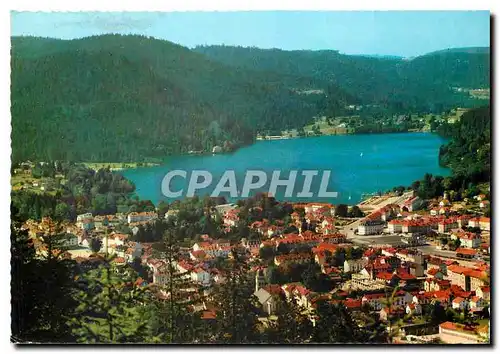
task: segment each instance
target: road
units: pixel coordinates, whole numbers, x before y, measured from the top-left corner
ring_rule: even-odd
[[[392,204],[400,204],[410,196],[407,192],[401,196],[390,197],[376,204],[374,203],[367,204],[363,204],[359,203],[357,207],[368,209],[375,211],[387,205]],[[365,236],[359,236],[354,234],[354,232],[358,227],[362,219],[358,219],[352,223],[347,225],[338,230],[342,233],[346,235],[347,239],[361,239]]]
[[[421,252],[425,255],[429,254],[430,255],[443,257],[452,258],[456,258],[456,252],[447,250],[438,250],[435,246],[429,245],[425,245],[427,246],[422,246],[418,247]]]
[[[356,235],[350,239],[354,243],[366,245],[375,244],[385,244],[393,246],[399,246],[404,244],[401,240],[401,235],[378,235],[362,236]]]

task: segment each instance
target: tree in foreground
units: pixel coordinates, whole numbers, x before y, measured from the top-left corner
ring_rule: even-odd
[[[146,301],[144,290],[134,285],[135,278],[133,270],[127,266],[117,266],[107,257],[98,268],[89,271],[80,279],[80,288],[75,297],[79,304],[76,309],[74,317],[69,322],[78,343],[138,343],[147,342],[146,331],[147,323],[143,316],[142,309]]]
[[[73,262],[62,258],[63,252],[55,247],[61,237],[55,233],[57,228],[55,224],[50,224],[40,242],[39,249],[44,249],[45,253],[36,254],[34,240],[29,237],[26,231],[20,229],[20,221],[16,219],[17,212],[14,207],[12,211],[11,236],[11,304],[12,308],[11,319],[12,341],[19,342],[59,343],[75,341],[67,324],[67,317],[71,315],[76,305],[72,297],[72,283]]]
[[[160,289],[165,295],[161,297],[154,297],[148,306],[149,318],[148,331],[153,342],[160,343],[192,343],[196,342],[201,332],[199,328],[201,324],[201,320],[199,314],[189,310],[191,306],[202,301],[202,297],[199,288],[196,284],[192,284],[184,275],[178,271],[176,266],[178,261],[179,248],[176,241],[175,232],[175,227],[166,231],[163,238],[163,242],[159,244],[155,247],[155,253],[159,258],[164,260],[165,265],[160,269],[165,279],[164,284],[160,286]]]
[[[265,343],[280,344],[298,344],[307,343],[310,339],[313,329],[312,323],[308,317],[305,309],[298,305],[287,301],[283,298],[277,299],[277,311],[275,316],[275,320],[269,322],[269,326],[264,331],[262,336]]]
[[[233,258],[230,262],[230,268],[224,284],[217,286],[214,290],[214,301],[217,308],[215,324],[212,328],[214,341],[220,343],[254,343],[261,340],[258,330],[258,319],[257,302],[256,298],[253,294],[253,288],[250,277],[246,271],[245,263],[235,251],[232,252]]]

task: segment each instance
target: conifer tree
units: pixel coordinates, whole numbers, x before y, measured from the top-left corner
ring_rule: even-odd
[[[153,298],[149,306],[150,315],[149,318],[149,332],[154,342],[169,343],[190,343],[194,342],[199,334],[197,328],[200,324],[199,319],[200,315],[189,310],[190,306],[202,303],[202,290],[197,284],[193,284],[186,275],[179,272],[177,268],[177,264],[179,260],[179,248],[177,244],[175,234],[177,230],[173,227],[168,229],[164,234],[163,242],[155,247],[155,254],[158,258],[163,260],[165,264],[160,270],[165,280],[164,283],[159,285],[161,293],[165,294],[166,299],[160,298]]]
[[[56,241],[59,237],[55,233],[58,227],[47,220],[47,228],[41,240],[36,240],[37,244],[35,245],[34,239],[29,237],[27,232],[20,228],[20,222],[16,217],[17,213],[14,207],[11,214],[13,219],[11,225],[11,301],[12,309],[11,318],[12,340],[16,342],[31,341],[45,343],[57,343],[73,341],[70,328],[66,325],[67,318],[72,314],[75,304],[72,295],[72,282],[73,262],[62,258],[63,252],[55,247]],[[39,251],[37,256],[36,252],[36,247]]]
[[[257,302],[256,298],[253,294],[253,287],[249,276],[246,269],[246,263],[233,249],[232,254],[232,258],[229,262],[229,271],[226,278],[226,281],[214,290],[214,302],[217,307],[216,316],[216,323],[213,328],[215,341],[221,343],[248,343],[257,342],[260,338],[257,332],[258,328],[258,321]]]
[[[69,320],[78,343],[124,343],[135,342],[140,343],[145,342],[147,323],[143,316],[143,308],[146,302],[146,298],[144,290],[134,286],[135,274],[129,266],[117,266],[112,261],[113,257],[103,257],[103,263],[98,268],[88,271],[80,280],[83,285],[77,293],[76,298],[79,304],[76,309],[75,316]]]
[[[264,340],[266,343],[287,344],[298,344],[307,343],[310,339],[313,328],[312,324],[305,311],[300,305],[289,302],[281,297],[276,299],[277,303],[277,309],[274,321],[270,321],[269,326],[264,333]]]

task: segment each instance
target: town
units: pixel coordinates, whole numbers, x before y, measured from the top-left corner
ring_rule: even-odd
[[[322,321],[317,307],[326,302],[343,308],[358,327],[365,328],[373,321],[383,324],[391,343],[488,343],[490,332],[489,318],[490,290],[490,246],[489,189],[470,198],[458,198],[447,191],[440,197],[424,200],[411,189],[373,196],[354,206],[314,202],[302,203],[280,202],[265,193],[231,204],[209,198],[202,200],[197,197],[152,210],[93,214],[88,212],[60,221],[44,216],[38,221],[31,219],[22,222],[19,230],[28,234],[38,257],[53,257],[74,262],[82,274],[110,261],[120,274],[134,268],[138,275],[132,281],[136,286],[147,289],[158,300],[172,299],[174,292],[181,292],[191,311],[199,314],[203,321],[210,323],[221,315],[221,304],[213,290],[233,280],[230,263],[238,259],[242,265],[240,269],[251,284],[259,325],[262,329],[271,328],[283,315],[283,306],[298,306],[313,328]],[[201,213],[207,233],[195,232],[193,237],[180,238],[168,232],[179,233],[182,226],[194,222],[189,202],[203,206]]]

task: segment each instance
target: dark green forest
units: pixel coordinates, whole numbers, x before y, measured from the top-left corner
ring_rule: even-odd
[[[20,37],[12,39],[12,94],[13,154],[14,160],[24,159],[112,161],[134,161],[194,150],[209,150],[215,145],[236,146],[253,142],[257,130],[289,128],[308,123],[317,104],[292,92],[284,83],[291,83],[281,75],[235,70],[207,59],[202,55],[169,42],[138,36],[106,35],[70,41]],[[305,85],[300,78],[295,78],[294,86]]]
[[[323,88],[333,84],[358,99],[358,103],[380,105],[395,112],[440,112],[457,106],[470,106],[479,103],[462,93],[455,93],[452,87],[473,88],[489,88],[489,73],[490,67],[489,48],[458,48],[430,53],[410,60],[388,57],[375,57],[355,55],[345,55],[333,50],[307,51],[303,50],[293,51],[225,46],[198,46],[194,50],[222,63],[241,68],[309,77],[317,88]]]
[[[467,94],[454,92],[451,87],[489,87],[489,53],[479,51],[455,51],[431,54],[411,60],[343,55],[333,51],[287,51],[224,47],[201,47],[191,50],[167,41],[140,36],[103,35],[74,40],[61,40],[33,37],[13,37],[11,53],[11,99],[13,160],[124,161],[138,161],[191,151],[210,151],[216,144],[230,150],[253,142],[257,132],[278,133],[283,130],[302,127],[310,122],[315,115],[324,114],[332,116],[346,114],[346,105],[359,104],[389,113],[441,111],[450,107],[477,105]],[[323,94],[301,94],[310,89],[318,89]]]
[[[439,127],[438,132],[444,136],[450,138],[450,142],[440,148],[439,156],[441,164],[451,168],[454,174],[460,176],[469,176],[475,181],[490,181],[491,177],[491,111],[489,106],[466,112],[457,124],[444,124]]]
[[[491,182],[491,111],[489,106],[470,110],[462,115],[459,122],[452,124],[444,123],[438,127],[437,132],[441,135],[450,139],[447,144],[440,146],[439,161],[441,165],[451,169],[452,175],[448,177],[436,176],[427,173],[422,180],[414,182],[411,187],[423,200],[440,196],[446,191],[454,191],[453,200],[460,200],[466,197],[471,198],[480,193],[478,183]]]

